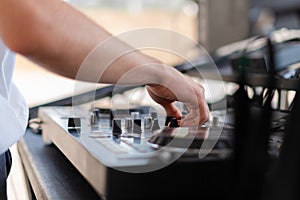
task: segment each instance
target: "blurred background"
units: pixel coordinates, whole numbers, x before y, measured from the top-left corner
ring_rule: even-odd
[[[287,28],[297,29],[300,24],[299,16],[300,0],[287,0],[283,1],[277,0],[189,0],[166,0],[162,1],[158,0],[67,0],[68,3],[77,8],[99,24],[115,35],[138,28],[149,27],[153,27],[173,30],[186,36],[200,43],[208,52],[212,52],[223,45],[244,39],[262,32],[266,24],[270,24],[274,29]],[[18,55],[16,68],[14,76],[14,81],[21,90],[31,107],[72,95],[74,82],[71,80],[60,77],[46,71]],[[148,53],[158,58],[168,64],[173,65],[183,61],[177,57],[163,52],[148,51]],[[92,86],[87,84],[86,91]],[[157,40],[164,41],[158,37]],[[174,41],[175,46],[178,41]]]
[[[146,27],[154,27],[168,29],[181,33],[192,39],[197,40],[197,24],[198,6],[196,2],[183,0],[166,0],[162,1],[154,0],[77,0],[73,1],[67,1],[106,29],[115,35],[135,29]],[[15,82],[23,93],[28,102],[29,106],[34,106],[72,95],[74,85],[74,81],[55,75],[41,68],[22,57],[18,55],[14,78]],[[175,64],[178,59],[171,55],[167,55],[162,52],[152,52],[152,55],[169,64]],[[86,84],[86,91],[93,87],[93,84]]]

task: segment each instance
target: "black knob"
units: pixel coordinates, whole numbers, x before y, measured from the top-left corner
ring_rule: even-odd
[[[151,129],[151,131],[154,131],[160,129],[159,123],[157,118],[156,117],[153,121]]]
[[[165,122],[165,126],[169,126],[169,124],[174,117],[172,116],[167,116]]]
[[[118,119],[116,118],[112,120],[112,134],[115,136],[120,136],[122,132],[121,125],[121,119]]]
[[[138,119],[133,119],[133,132],[136,133],[141,133],[142,129],[141,128],[141,119],[140,118]]]
[[[176,118],[173,118],[170,120],[169,127],[179,127],[178,122]]]
[[[82,127],[81,126],[81,118],[68,118],[68,129],[74,129]]]

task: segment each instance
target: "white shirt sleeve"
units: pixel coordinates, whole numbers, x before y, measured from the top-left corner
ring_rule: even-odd
[[[8,50],[0,40],[0,155],[7,150],[7,149],[21,138],[25,132],[27,124],[28,118],[28,110],[27,105],[23,97],[17,88],[12,82],[12,78],[15,61],[15,54]]]
[[[23,98],[17,89],[14,84],[11,85],[10,96],[10,101],[7,101],[1,94],[0,97],[0,108],[1,112],[0,123],[0,139],[1,137],[0,144],[0,154],[1,154],[7,150],[7,149],[21,138],[25,132],[26,127],[28,118],[28,110],[26,104],[24,104],[24,102]]]

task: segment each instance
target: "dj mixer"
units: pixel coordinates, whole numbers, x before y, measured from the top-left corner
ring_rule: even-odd
[[[168,199],[194,197],[198,195],[202,197],[219,197],[229,195],[229,183],[232,178],[232,160],[234,141],[234,125],[228,122],[230,114],[226,117],[226,112],[222,111],[211,112],[212,119],[203,125],[194,127],[178,127],[177,120],[170,117],[161,116],[149,106],[143,106],[126,109],[112,109],[98,108],[88,109],[78,106],[73,107],[59,106],[57,107],[40,107],[39,112],[39,117],[42,121],[42,132],[45,143],[54,143],[86,179],[103,199]],[[270,154],[277,154],[281,143],[281,138],[278,133],[270,137]]]
[[[155,112],[151,111],[151,107],[146,106],[133,108],[128,110],[116,109],[118,110],[95,108],[91,110],[79,107],[60,107],[43,107],[39,109],[39,117],[42,121],[43,138],[46,143],[54,143],[88,181],[103,199],[145,199],[145,192],[161,188],[162,191],[147,195],[152,200],[157,194],[166,199],[182,196],[182,197],[198,195],[198,184],[194,184],[196,176],[201,176],[203,180],[199,179],[197,182],[207,181],[201,171],[213,162],[223,162],[221,171],[215,172],[216,177],[223,171],[232,151],[232,138],[233,131],[232,127],[224,125],[223,117],[217,117],[202,126],[190,127],[178,127],[177,121],[169,117],[161,117]],[[213,186],[209,182],[200,184],[205,188]],[[172,192],[162,189],[175,188]],[[210,190],[206,190],[208,196]]]

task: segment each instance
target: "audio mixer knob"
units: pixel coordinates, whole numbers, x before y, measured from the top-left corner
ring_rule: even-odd
[[[165,126],[169,126],[169,124],[174,117],[172,116],[167,116],[165,122]]]
[[[112,134],[115,136],[120,136],[122,132],[121,125],[121,119],[118,119],[116,118],[112,120]]]
[[[178,122],[176,118],[172,118],[170,121],[169,126],[172,127],[179,127]]]
[[[158,123],[158,118],[155,118],[152,124],[151,131],[154,131],[160,129],[159,122]]]
[[[157,112],[151,112],[150,115],[153,120],[156,118],[158,118]]]
[[[152,125],[152,118],[150,117],[145,117],[144,120],[144,128],[146,129],[150,129]]]
[[[141,128],[141,119],[139,118],[137,119],[133,119],[133,132],[136,133],[141,133],[142,129]]]
[[[99,123],[97,116],[93,113],[91,113],[90,120],[90,125],[92,126],[100,124]]]
[[[213,116],[212,122],[212,126],[216,127],[217,126],[219,125],[219,117],[215,116]]]
[[[68,118],[68,129],[77,129],[81,128],[81,118]]]
[[[131,118],[134,119],[138,119],[140,117],[139,112],[131,112]]]
[[[125,121],[125,129],[127,130],[131,130],[133,127],[132,123],[132,119],[130,118],[126,118]]]

